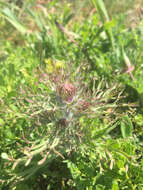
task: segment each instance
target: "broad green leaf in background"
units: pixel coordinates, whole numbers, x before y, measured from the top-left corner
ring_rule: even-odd
[[[100,184],[96,185],[96,190],[105,190],[105,186]]]
[[[2,124],[3,126],[5,122],[4,121],[1,117],[0,120],[0,127]]]
[[[112,186],[112,190],[119,190],[118,184],[117,181],[114,181]]]

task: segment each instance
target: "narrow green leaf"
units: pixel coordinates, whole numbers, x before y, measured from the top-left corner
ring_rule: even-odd
[[[115,128],[117,127],[118,123],[114,124],[116,125],[106,127],[100,130],[96,131],[93,135],[93,137],[97,139],[97,138],[101,138],[102,136],[106,135]]]
[[[104,0],[92,0],[92,1],[94,5],[97,9],[99,13],[99,15],[102,21],[103,25],[106,23],[110,21],[107,10],[103,1]],[[115,45],[115,41],[114,37],[111,26],[110,28],[106,29],[105,30],[106,34],[110,41],[113,49],[115,52],[116,53]]]
[[[4,86],[5,84],[4,78],[1,74],[0,76],[0,86]]]
[[[9,8],[6,8],[2,10],[2,12],[7,20],[19,31],[23,34],[25,34],[27,31],[26,27],[22,24],[19,20],[13,13]]]
[[[132,123],[128,116],[124,116],[122,121],[121,122],[121,129],[122,137],[125,138],[132,136],[133,128],[133,127]]]
[[[92,0],[92,1],[94,5],[98,10],[103,23],[106,21],[107,21],[108,23],[109,19],[108,13],[104,4],[103,0]]]
[[[41,20],[39,15],[35,12],[28,8],[26,10],[29,15],[32,16],[35,22],[41,31],[42,31],[42,30],[44,26],[44,25]]]

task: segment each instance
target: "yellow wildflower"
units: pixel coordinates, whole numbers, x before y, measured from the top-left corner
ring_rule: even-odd
[[[46,67],[46,71],[47,73],[51,73],[56,72],[61,69],[64,68],[64,62],[63,61],[59,61],[57,60],[53,62],[52,61],[50,58],[49,59],[45,59]]]
[[[51,73],[55,70],[54,69],[51,59],[49,58],[50,59],[45,59],[46,67],[46,71],[47,73]]]
[[[55,64],[56,69],[60,69],[64,67],[64,62],[62,61],[56,61]]]

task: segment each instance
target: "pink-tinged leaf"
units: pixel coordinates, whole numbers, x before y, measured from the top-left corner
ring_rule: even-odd
[[[132,80],[134,79],[132,72],[134,69],[134,67],[131,63],[128,56],[126,54],[124,50],[123,51],[123,56],[125,63],[127,67],[127,69],[126,73],[129,74]]]
[[[48,14],[46,8],[39,4],[37,4],[36,7],[40,9],[41,9],[41,10],[44,14],[46,17]]]
[[[127,69],[126,73],[130,73],[134,70],[134,66],[132,65],[131,64],[128,68],[128,71]]]

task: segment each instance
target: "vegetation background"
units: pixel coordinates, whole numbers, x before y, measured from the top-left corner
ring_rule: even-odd
[[[143,92],[143,4],[142,0],[115,1],[109,0],[60,0],[0,0],[0,126],[0,189],[24,190],[143,190]]]

